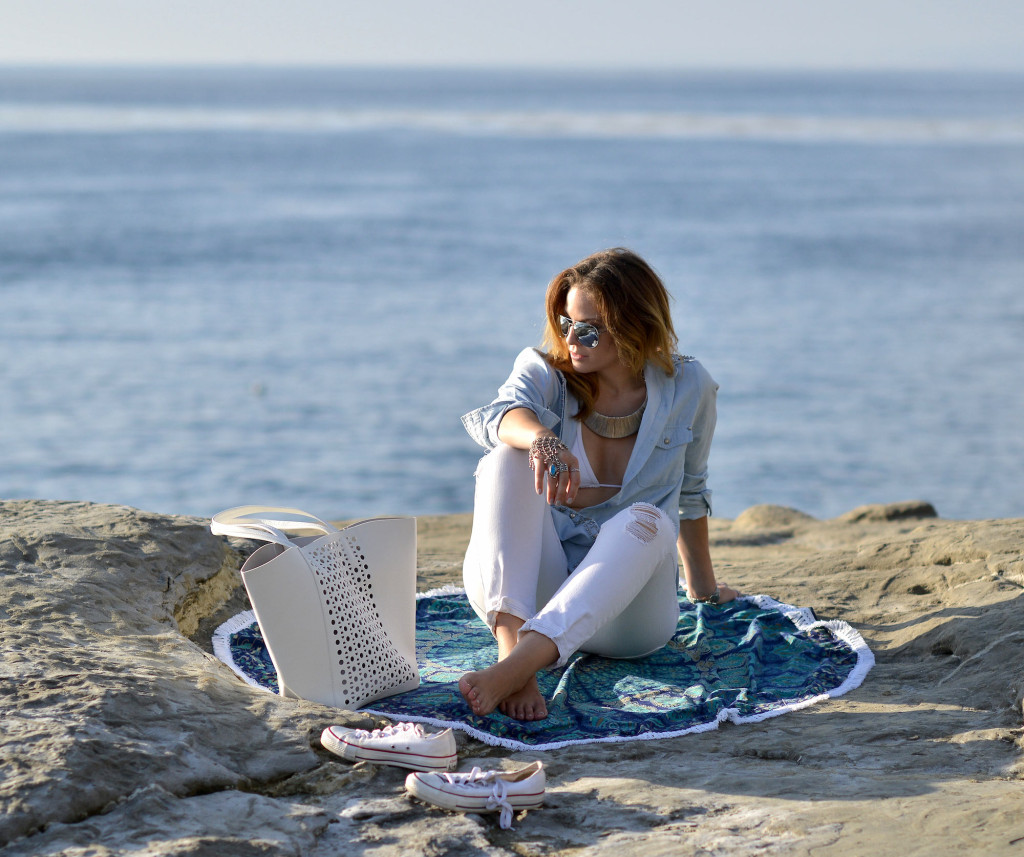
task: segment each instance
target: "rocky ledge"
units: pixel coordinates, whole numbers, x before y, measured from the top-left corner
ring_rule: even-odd
[[[462,766],[499,767],[542,757],[550,773],[546,806],[519,819],[513,831],[500,830],[492,817],[448,814],[405,798],[400,769],[344,763],[320,749],[318,735],[327,724],[381,725],[367,716],[275,696],[249,687],[210,654],[209,631],[245,603],[238,576],[244,546],[211,535],[204,520],[151,514],[124,507],[41,501],[0,501],[0,636],[3,648],[0,753],[0,843],[3,855],[494,854],[897,854],[1024,853],[1024,802],[1020,701],[1024,685],[1024,520],[957,522],[940,520],[924,502],[868,506],[827,522],[775,506],[754,507],[732,521],[712,521],[712,549],[720,577],[743,589],[814,608],[820,618],[843,618],[858,628],[876,653],[877,665],[861,688],[842,698],[769,721],[669,740],[577,747],[549,753],[511,753],[459,737]],[[456,580],[470,517],[420,518],[420,588]]]

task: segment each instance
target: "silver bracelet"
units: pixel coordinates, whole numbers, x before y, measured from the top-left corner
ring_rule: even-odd
[[[689,593],[689,590],[687,593],[689,600],[693,603],[718,605],[720,602],[720,587],[716,585],[714,592],[710,595],[705,597],[696,597]]]
[[[529,453],[529,466],[531,470],[535,469],[535,458],[540,457],[546,468],[557,466],[559,470],[566,465],[561,461],[560,455],[563,451],[568,453],[568,448],[557,437],[549,436],[542,436],[534,439],[531,443]]]

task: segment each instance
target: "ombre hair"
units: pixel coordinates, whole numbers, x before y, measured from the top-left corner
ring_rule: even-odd
[[[641,257],[626,248],[614,248],[593,254],[561,272],[550,282],[546,294],[547,321],[544,337],[547,361],[555,368],[563,371],[568,387],[581,405],[574,418],[582,421],[591,413],[598,393],[598,379],[588,373],[577,373],[573,368],[565,338],[561,334],[558,316],[565,315],[568,291],[578,288],[595,303],[601,315],[601,326],[611,335],[620,361],[639,376],[649,361],[670,376],[675,372],[673,359],[677,346],[677,339],[671,319],[668,293],[660,278]]]

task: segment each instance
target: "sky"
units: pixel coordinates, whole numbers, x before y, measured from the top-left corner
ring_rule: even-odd
[[[0,64],[72,63],[107,64],[317,64],[405,66],[483,66],[583,68],[949,69],[1024,70],[1024,0],[501,0],[147,0],[0,0]]]

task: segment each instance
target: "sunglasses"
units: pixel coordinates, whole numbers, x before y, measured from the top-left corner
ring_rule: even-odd
[[[578,341],[583,346],[589,348],[594,348],[598,346],[601,328],[591,323],[580,321],[575,322],[565,316],[559,315],[558,318],[562,336],[567,337],[572,329]]]

